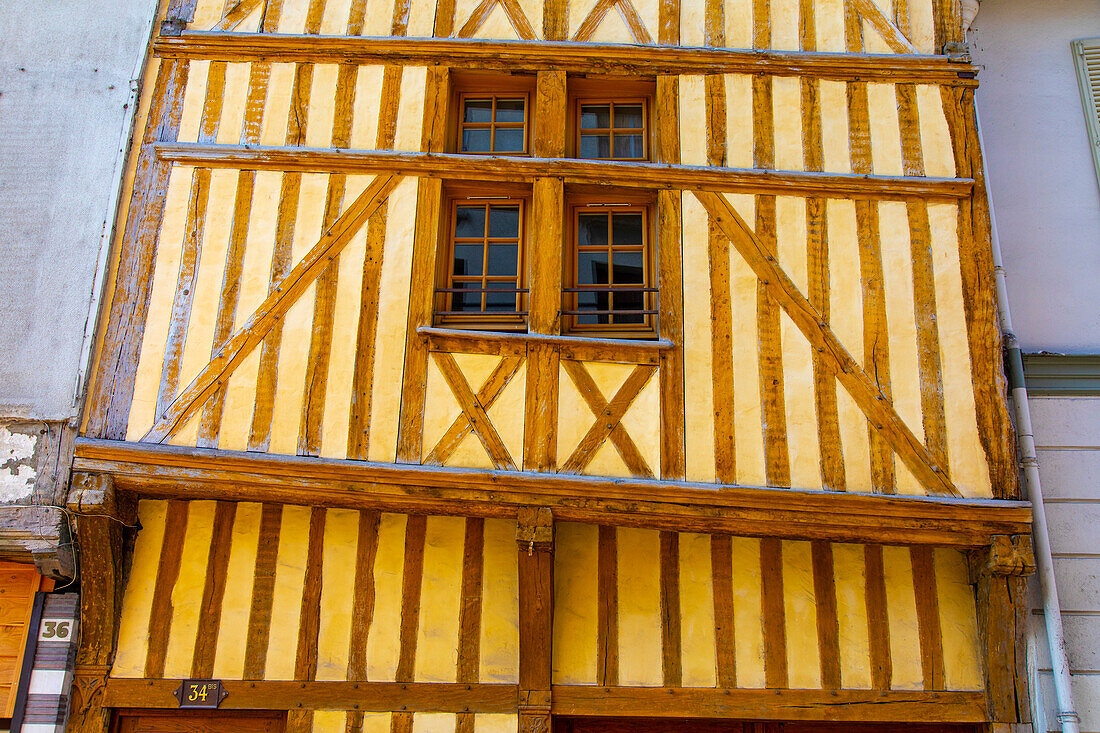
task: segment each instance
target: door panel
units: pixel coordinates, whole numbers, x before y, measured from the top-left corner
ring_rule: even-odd
[[[183,711],[161,710],[157,711],[129,712],[117,714],[114,733],[283,733],[285,729],[285,713],[255,713],[232,711]]]

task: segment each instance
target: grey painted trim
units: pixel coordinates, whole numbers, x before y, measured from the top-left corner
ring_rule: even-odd
[[[1075,355],[1025,354],[1023,359],[1026,384],[1029,394],[1036,396],[1045,395],[1068,396],[1100,396],[1100,355]]]

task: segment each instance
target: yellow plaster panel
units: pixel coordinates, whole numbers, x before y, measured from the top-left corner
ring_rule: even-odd
[[[490,468],[494,465],[480,439],[471,431],[461,441],[450,457],[444,464],[448,466],[471,468]]]
[[[660,565],[656,560],[660,555],[660,533],[655,530],[626,528],[620,527],[617,531],[617,551],[619,670],[619,684],[626,686],[663,686],[660,590]]]
[[[509,714],[475,714],[474,719],[474,729],[475,733],[517,733],[518,727],[518,716]]]
[[[867,609],[866,605],[865,550],[862,545],[844,544],[833,544],[833,562],[837,604],[837,615],[839,627],[839,650],[841,674],[841,687],[849,689],[870,689],[872,685],[870,666]]]
[[[164,667],[164,677],[186,677],[190,675],[209,556],[216,501],[194,501],[188,503],[187,527],[183,543],[178,577],[172,592],[172,615]],[[157,623],[157,619],[151,619],[150,623]]]
[[[861,25],[864,44],[864,52],[872,54],[893,54],[894,52],[881,35],[868,21],[864,20]],[[892,12],[886,14],[888,18],[892,17]]]
[[[310,3],[306,0],[291,0],[293,1],[284,3],[281,16],[279,21],[278,32],[288,34],[300,34],[304,33],[308,7]]]
[[[895,84],[886,84],[871,83],[867,84],[871,148],[874,174],[879,175],[903,175],[903,169]]]
[[[938,86],[930,85],[916,85],[916,98],[923,157],[926,176],[954,177],[956,173],[954,155],[950,137],[950,133],[943,108],[942,96]]]
[[[288,118],[292,94],[296,65],[292,63],[272,63],[267,94],[261,126],[261,145],[281,146],[286,144]]]
[[[402,151],[421,151],[425,92],[426,88],[426,67],[406,67],[403,72],[399,105],[396,122],[396,131],[394,149]]]
[[[185,90],[183,105],[180,118],[180,126],[177,135],[177,140],[192,142],[197,139],[201,121],[201,117],[204,106],[210,66],[211,61],[203,60],[193,60],[188,63],[187,85]]]
[[[150,302],[135,381],[134,393],[128,419],[127,440],[138,441],[154,421],[165,347],[179,267],[184,228],[186,220],[193,168],[180,166],[173,169],[170,176],[151,290]]]
[[[456,0],[454,14],[454,23],[452,36],[456,36],[470,18],[475,8],[480,4],[480,0]]]
[[[688,47],[701,47],[705,45],[704,3],[691,2],[679,4],[680,16],[680,45]],[[681,115],[683,110],[681,107]]]
[[[813,578],[811,547],[809,542],[799,541],[782,541],[782,565],[789,687],[803,689],[821,688],[820,656],[816,622],[816,602]]]
[[[833,199],[828,202],[828,228],[830,263],[830,278],[833,285],[830,290],[831,325],[837,337],[857,362],[863,363],[863,329],[862,288],[855,284],[860,282],[859,256],[854,206],[852,202]],[[837,383],[838,419],[844,448],[843,452],[847,488],[852,491],[869,491],[871,487],[867,419],[845,388]],[[839,283],[853,283],[852,287],[838,287]]]
[[[732,548],[734,621],[735,635],[735,660],[738,688],[764,688],[765,682],[762,616],[762,578],[760,562],[760,541],[753,538],[732,537]]]
[[[518,682],[518,564],[515,538],[516,524],[513,520],[486,519],[484,525],[484,544],[482,590],[482,604],[479,659],[479,680],[484,683],[507,683],[514,684]],[[514,716],[503,715],[499,718],[511,718],[514,727]],[[486,716],[494,719],[499,716]]]
[[[984,452],[979,439],[964,311],[956,229],[957,225],[957,207],[953,204],[928,204],[930,222],[941,353],[952,355],[942,360],[944,398],[950,472],[953,481],[963,495],[969,497],[992,497],[992,491]]]
[[[461,408],[433,358],[429,357],[427,361],[427,371],[425,395],[425,409],[423,431],[422,457],[427,456],[442,437],[455,419],[461,412]]]
[[[472,392],[476,393],[501,361],[501,357],[492,355],[454,353],[452,356],[469,385]]]
[[[980,690],[984,688],[984,684],[973,587],[969,583],[969,575],[965,556],[958,550],[935,548],[934,553],[934,566],[944,655],[945,685],[948,690]]]
[[[727,47],[747,49],[752,47],[753,30],[752,25],[752,0],[725,0],[725,39]]]
[[[596,569],[598,565],[598,526],[564,522],[556,524],[554,561],[555,565],[554,580],[555,590],[553,624],[553,680],[555,684],[581,684],[592,685],[596,683],[596,651],[598,602]]]
[[[771,0],[770,4],[771,16],[771,48],[775,50],[788,50],[795,51],[800,50],[799,19],[799,0]],[[801,109],[798,105],[786,109],[790,110]],[[797,87],[798,79],[790,79]],[[797,114],[788,116],[797,118]],[[777,122],[781,119],[777,116]]]
[[[370,36],[388,36],[392,35],[394,0],[380,0],[376,2],[368,2],[365,16],[364,31],[363,35]]]
[[[310,286],[290,309],[283,321],[282,341],[279,353],[278,368],[269,452],[281,454],[296,454],[305,379],[312,331],[312,320],[316,288],[315,284]]]
[[[377,329],[374,347],[375,359],[370,427],[369,458],[373,461],[391,462],[395,461],[400,401],[400,391],[394,387],[401,383],[404,359],[409,294],[411,254],[416,204],[418,179],[406,178],[400,182],[389,197],[385,247],[380,279]]]
[[[638,395],[622,419],[621,424],[632,439],[648,465],[655,474],[659,473],[660,461],[660,426],[659,403],[660,396],[659,375],[655,372]]]
[[[456,725],[456,715],[452,713],[418,713],[413,713],[413,723],[412,727],[413,733],[454,733]]]
[[[190,28],[200,30],[207,30],[211,27],[222,17],[222,13],[224,6],[223,0],[199,0],[196,4],[195,11]]]
[[[801,80],[797,77],[774,77],[772,81],[773,89],[773,107],[775,168],[782,170],[790,170],[799,171],[804,170],[804,151],[802,133],[801,114],[795,112],[801,109]]]
[[[518,34],[508,18],[502,6],[498,2],[491,11],[489,16],[472,37],[483,39],[516,40],[521,40]]]
[[[817,52],[842,52],[846,51],[844,23],[844,0],[816,0],[814,4],[815,22],[816,28]]]
[[[334,64],[316,64],[314,68],[309,103],[308,121],[304,145],[308,147],[331,147],[332,139],[338,66]]]
[[[635,42],[634,37],[626,23],[619,7],[615,5],[615,8],[608,11],[592,36],[591,41],[599,43],[619,43],[630,44]]]
[[[363,722],[362,733],[391,733],[392,714],[387,711],[382,713],[364,713]]]
[[[116,654],[110,676],[139,678],[145,676],[145,665],[148,649],[148,637],[153,596],[164,537],[167,503],[163,501],[141,500],[138,504],[138,513],[141,529],[137,535],[131,567],[123,599]]]
[[[586,475],[623,477],[629,477],[631,474],[620,454],[608,437],[596,450],[590,461],[581,472]]]
[[[606,401],[610,401],[634,370],[634,365],[602,362],[586,362],[584,366]]]
[[[713,593],[713,577],[711,559],[711,535],[682,532],[679,536],[679,563],[682,669],[682,684],[687,687],[713,687],[717,685],[715,627]]]
[[[659,0],[631,0],[634,7],[643,24],[646,28],[655,43],[658,41],[659,27]],[[681,35],[680,44],[685,45],[682,35],[683,30],[681,27]],[[532,24],[536,26],[539,24]]]
[[[353,149],[375,149],[377,145],[377,137],[378,123],[384,67],[380,65],[360,66],[357,72],[355,101],[353,107],[353,118],[350,143]]]
[[[880,236],[883,271],[883,280],[888,328],[892,396],[895,409],[918,440],[924,442],[916,326],[914,310],[913,278],[907,208],[904,202],[880,202],[878,206],[880,221]],[[921,495],[926,493],[908,470],[898,460],[897,489],[900,494]]]
[[[819,83],[819,94],[822,122],[822,138],[824,170],[830,172],[844,173],[851,172],[850,159],[846,83],[821,79]]]
[[[415,674],[415,682],[456,682],[464,541],[466,519],[459,517],[431,516],[427,518]]]
[[[251,64],[245,63],[228,63],[226,69],[222,113],[216,138],[216,142],[220,144],[236,144],[240,142],[245,111],[246,98],[248,93]]]
[[[321,35],[347,35],[347,28],[351,4],[351,0],[326,0],[326,3],[321,26]]]
[[[933,2],[917,2],[909,4],[910,16],[910,40],[917,49],[917,53],[926,54],[936,54],[934,35]]]
[[[679,77],[679,105],[680,155],[681,163],[685,165],[707,165],[707,126],[704,76],[698,75],[684,75]],[[684,2],[683,6],[690,5]]]
[[[564,462],[572,453],[590,427],[595,418],[578,391],[571,378],[564,369],[559,367],[558,422],[556,449],[559,463]]]
[[[543,29],[542,25],[543,11],[543,4],[542,0],[519,0],[519,4],[534,32],[535,39],[543,40]]]
[[[574,35],[595,5],[597,0],[568,0],[568,18],[569,20],[568,31],[570,39]]]
[[[434,25],[436,5],[435,0],[412,0],[409,13],[408,26],[406,35],[413,37],[431,37],[434,32]]]
[[[406,525],[407,519],[406,515],[390,514],[381,514],[378,531],[378,543],[374,567],[375,600],[374,613],[368,636],[366,653],[368,680],[390,681],[394,679],[398,662],[402,599],[402,586]]]
[[[247,635],[241,631],[247,629],[250,613],[255,565],[260,535],[262,504],[242,501],[236,507],[220,618],[218,642],[214,659],[213,674],[216,678],[239,679],[243,677]]]
[[[322,563],[322,588],[320,605],[321,610],[317,647],[317,680],[344,681],[347,676],[353,601],[354,583],[348,580],[349,569],[355,568],[358,541],[359,511],[343,509],[328,509],[326,515]]]
[[[694,195],[685,193],[682,198],[682,215],[684,342],[685,393],[692,398],[685,401],[685,441],[686,475],[689,480],[711,482],[715,480],[714,417],[713,406],[711,315],[708,246],[708,215]]]
[[[916,602],[909,548],[888,546],[883,548],[883,558],[892,667],[892,689],[923,690],[923,683]]]
[[[348,715],[346,711],[340,710],[319,710],[314,712],[311,733],[343,733],[346,727]]]
[[[518,464],[522,462],[525,414],[526,382],[526,364],[520,366],[503,392],[487,412],[488,416],[513,460]]]
[[[754,167],[753,148],[753,114],[751,76],[743,74],[725,74],[727,121],[727,147],[726,154],[728,166],[738,168],[750,168]],[[751,48],[751,34],[744,48]]]
[[[283,507],[273,594],[270,626],[276,632],[270,634],[266,659],[265,680],[292,680],[294,676],[298,634],[307,555],[311,509],[304,507],[287,505]]]

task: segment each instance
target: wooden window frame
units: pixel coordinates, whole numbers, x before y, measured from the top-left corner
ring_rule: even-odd
[[[656,148],[654,103],[656,88],[655,80],[616,77],[596,77],[588,76],[568,79],[569,128],[567,136],[567,157],[580,159],[580,126],[581,106],[587,104],[643,104],[643,135],[644,156],[640,158],[584,158],[584,160],[625,162],[653,162]],[[609,143],[613,152],[613,136]],[[610,130],[614,130],[612,118]]]
[[[531,142],[533,123],[536,112],[533,103],[534,98],[535,78],[533,74],[518,73],[456,72],[452,74],[451,94],[452,100],[448,124],[448,150],[454,153],[470,155],[492,155],[516,157],[529,157],[531,153]],[[463,123],[464,103],[467,99],[488,97],[495,99],[500,98],[523,98],[525,108],[523,128],[523,152],[471,151],[461,151],[462,130],[468,123]],[[496,122],[489,122],[490,130],[497,127]],[[514,129],[514,123],[508,123],[503,126]]]
[[[491,331],[526,332],[530,299],[528,290],[527,220],[530,214],[531,200],[530,188],[517,185],[481,184],[444,185],[444,216],[440,216],[441,222],[435,292],[433,300],[433,325],[445,328]],[[518,204],[520,209],[520,221],[517,251],[517,308],[516,312],[500,311],[489,311],[458,313],[451,311],[450,300],[453,295],[454,280],[453,267],[455,242],[454,231],[457,207],[473,203],[488,206]],[[483,260],[481,279],[483,287],[488,282]]]
[[[563,259],[562,322],[563,333],[570,336],[604,338],[618,338],[648,340],[659,338],[659,281],[657,267],[657,201],[655,193],[634,191],[610,194],[594,190],[584,189],[567,194],[565,207],[567,240]],[[643,322],[638,324],[582,324],[576,323],[580,288],[578,267],[579,255],[579,215],[586,211],[615,213],[632,210],[642,211],[644,215],[642,254],[644,269],[642,288],[646,288],[643,298],[643,309],[652,312],[643,315]],[[613,251],[614,243],[610,241],[609,248]]]

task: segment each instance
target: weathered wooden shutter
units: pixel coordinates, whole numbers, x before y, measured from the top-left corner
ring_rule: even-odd
[[[1072,47],[1082,93],[1084,108],[1087,120],[1087,128],[1098,179],[1100,181],[1100,38],[1072,41]]]

